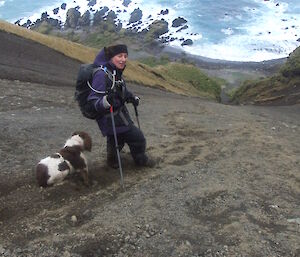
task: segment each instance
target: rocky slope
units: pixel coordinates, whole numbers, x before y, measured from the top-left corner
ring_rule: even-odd
[[[19,80],[30,74],[29,65],[45,77],[28,76],[32,81],[5,80],[3,76],[0,82],[0,233],[0,256],[177,256],[299,256],[300,191],[299,154],[300,110],[299,105],[280,107],[231,106],[206,101],[200,98],[181,96],[156,89],[129,84],[129,88],[142,99],[139,108],[140,123],[147,139],[147,152],[161,161],[154,169],[138,169],[133,163],[126,147],[122,153],[125,183],[125,191],[121,190],[118,171],[105,166],[105,143],[95,123],[82,117],[73,99],[74,88],[66,85],[73,82],[72,76],[68,77],[68,83],[52,85],[50,77],[73,70],[61,67],[59,63],[69,63],[70,67],[77,66],[77,62],[36,44],[30,43],[31,51],[44,53],[35,58],[16,56],[10,61],[1,59],[1,70],[10,68],[11,74],[24,74]],[[88,156],[90,172],[90,187],[85,187],[78,176],[70,176],[63,184],[45,189],[39,188],[36,183],[34,169],[37,162],[42,158],[57,151],[74,130],[84,130],[89,132],[93,140],[93,150]],[[20,45],[27,42],[12,36],[11,44]],[[9,57],[1,46],[0,53]],[[61,68],[49,73],[56,65]],[[44,61],[55,57],[53,61]]]
[[[291,105],[300,103],[300,47],[299,47],[289,55],[286,62],[282,65],[277,73],[267,78],[263,79],[258,79],[244,82],[240,88],[236,92],[233,99],[235,102],[247,104],[270,105]]]

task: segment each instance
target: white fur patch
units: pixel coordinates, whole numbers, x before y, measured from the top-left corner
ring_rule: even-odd
[[[64,146],[65,147],[79,146],[83,147],[84,146],[84,142],[82,138],[78,135],[75,135],[73,136],[67,140]]]
[[[69,171],[68,169],[63,171],[59,171],[58,168],[59,164],[63,162],[64,162],[64,158],[60,157],[61,158],[53,158],[49,156],[41,160],[39,163],[43,164],[48,167],[48,174],[50,177],[47,182],[48,185],[53,185],[51,184],[62,182],[64,178],[68,175]]]

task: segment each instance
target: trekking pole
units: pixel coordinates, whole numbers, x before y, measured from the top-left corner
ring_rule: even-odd
[[[140,126],[138,115],[137,107],[138,106],[134,105],[134,108],[137,121],[139,129],[141,129]]]
[[[113,132],[115,141],[115,145],[117,153],[118,162],[120,174],[121,180],[121,185],[124,191],[124,184],[122,168],[120,154],[119,146],[118,144],[116,131],[114,117],[113,110],[113,106],[111,106],[110,109],[111,118],[112,122]]]

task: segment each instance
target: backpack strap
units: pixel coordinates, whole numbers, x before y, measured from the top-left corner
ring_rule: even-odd
[[[101,65],[98,67],[93,69],[93,72],[92,77],[100,70],[104,71],[108,77],[113,83],[112,87],[110,88],[112,89],[114,88],[116,80],[115,81],[116,72],[112,73],[107,69],[108,68],[102,65]],[[105,91],[100,91],[93,88],[90,82],[91,81],[87,81],[87,84],[91,90],[97,93],[102,94],[107,94],[107,92]]]

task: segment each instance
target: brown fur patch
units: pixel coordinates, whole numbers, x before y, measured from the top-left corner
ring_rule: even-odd
[[[36,176],[38,183],[39,186],[43,186],[44,187],[48,186],[47,182],[50,177],[48,173],[48,167],[46,165],[39,163],[36,168]]]
[[[82,169],[86,167],[86,165],[83,158],[80,157],[81,151],[80,146],[73,146],[71,147],[66,147],[60,150],[60,152],[59,152],[65,160],[69,161],[71,165],[72,165],[74,169]]]
[[[87,133],[83,131],[75,131],[72,135],[72,136],[77,135],[78,135],[83,139],[84,143],[84,149],[82,150],[91,151],[92,147],[92,140],[88,133]]]

